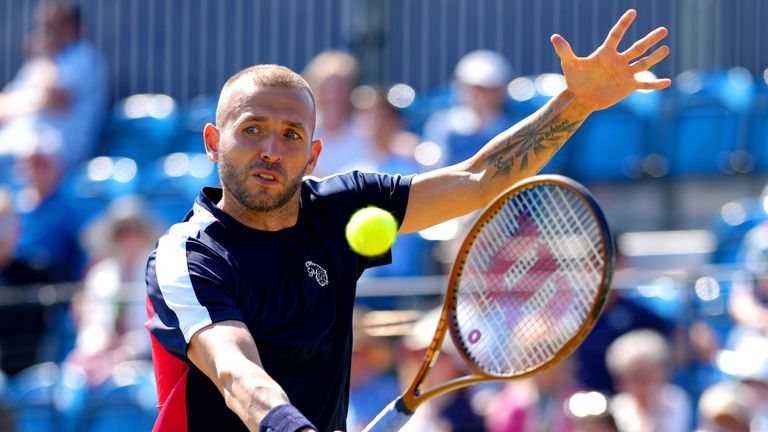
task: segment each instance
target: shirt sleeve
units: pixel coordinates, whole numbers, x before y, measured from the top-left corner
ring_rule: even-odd
[[[352,171],[347,173],[328,177],[311,185],[315,194],[327,200],[328,206],[334,212],[335,218],[338,222],[338,229],[343,231],[346,223],[355,211],[368,206],[375,206],[391,212],[399,226],[403,221],[406,211],[411,183],[414,176],[391,175],[387,174]],[[358,256],[361,271],[366,268],[392,263],[391,251],[382,255],[370,258]],[[338,235],[343,238],[343,232]]]
[[[171,233],[160,239],[158,246],[148,262],[147,275],[148,295],[154,307],[154,315],[150,316],[149,325],[150,332],[164,348],[179,358],[186,360],[187,346],[193,335],[202,328],[214,323],[227,320],[243,321],[243,316],[236,306],[233,292],[234,280],[233,273],[225,258],[217,254],[197,239]]]

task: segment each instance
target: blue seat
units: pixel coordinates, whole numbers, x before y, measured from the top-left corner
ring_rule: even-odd
[[[737,262],[738,254],[745,236],[748,231],[768,219],[768,213],[765,208],[763,199],[759,197],[749,197],[726,203],[710,224],[709,228],[716,237],[717,244],[711,259],[714,264],[732,264]]]
[[[15,158],[12,156],[0,156],[0,186],[15,188],[20,186],[20,177],[16,171],[15,164]]]
[[[694,175],[717,175],[741,170],[733,155],[739,148],[738,139],[743,117],[720,101],[712,98],[705,97],[692,99],[678,105],[670,117],[668,135],[665,152],[670,165],[670,174],[679,176]]]
[[[157,394],[151,361],[130,361],[116,365],[111,375],[107,380],[91,391],[86,406],[80,432],[112,432],[151,431],[157,416]]]
[[[766,85],[765,93],[761,93],[756,99],[748,118],[747,135],[747,150],[754,158],[755,169],[760,172],[768,171],[768,85]]]
[[[643,160],[648,153],[649,125],[626,106],[617,105],[608,109],[596,112],[583,124],[573,137],[573,142],[566,145],[569,149],[571,157],[566,171],[575,178],[585,182],[594,182],[636,179],[643,175]]]
[[[8,396],[8,403],[14,412],[15,422],[15,431],[20,432],[43,432],[47,431],[64,432],[77,432],[82,411],[83,402],[88,391],[84,372],[80,367],[66,364],[61,366],[52,362],[46,362],[29,367],[21,371],[10,380]],[[1,425],[0,430],[5,430]]]
[[[215,165],[209,161],[204,153],[172,153],[154,162],[149,166],[143,176],[140,191],[146,198],[152,210],[170,224],[180,221],[191,207],[195,199],[204,186],[219,186],[218,175]]]
[[[71,199],[75,206],[87,216],[92,216],[106,208],[109,203],[116,198],[136,192],[139,184],[138,164],[130,158],[101,156],[91,159],[72,169],[62,182],[66,196]]]
[[[169,151],[177,132],[179,119],[179,111],[175,100],[168,95],[160,94],[136,94],[128,97],[116,103],[105,127],[101,149],[103,154],[111,156],[122,156],[129,157],[142,163],[153,160]]]
[[[678,98],[686,99],[697,98],[706,98],[718,100],[732,111],[739,111],[743,112],[749,110],[756,92],[756,87],[753,77],[749,71],[742,67],[734,67],[727,69],[697,69],[685,71],[678,75],[674,81],[674,85],[672,89],[672,95]]]
[[[176,137],[173,146],[173,151],[182,152],[204,152],[203,130],[205,125],[209,123],[215,124],[215,119],[218,100],[217,96],[202,95],[193,99],[182,107],[180,125],[181,132]]]

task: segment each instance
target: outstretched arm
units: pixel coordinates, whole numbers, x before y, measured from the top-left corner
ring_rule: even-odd
[[[227,407],[237,414],[250,431],[258,431],[262,421],[273,408],[290,404],[287,396],[279,384],[272,379],[262,367],[257,347],[247,327],[240,321],[222,321],[205,327],[193,335],[190,341],[187,353],[188,358],[207,376],[211,379],[224,397]],[[311,432],[313,429],[307,427],[301,431]]]
[[[672,82],[668,79],[660,79],[647,82],[636,81],[635,74],[647,70],[668,55],[669,47],[663,46],[643,58],[647,51],[667,35],[667,30],[662,27],[653,31],[623,52],[618,51],[619,44],[636,15],[635,10],[628,10],[609,33],[603,44],[587,57],[576,57],[566,40],[561,35],[553,35],[551,41],[560,60],[566,80],[566,88],[535,113],[494,138],[470,159],[456,165],[417,175],[413,180],[406,215],[400,229],[401,233],[414,232],[481,208],[515,182],[537,173],[551,158],[592,112],[609,107],[639,89],[653,90],[668,87]]]

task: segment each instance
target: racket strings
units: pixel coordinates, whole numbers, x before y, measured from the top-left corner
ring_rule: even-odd
[[[509,199],[484,226],[473,241],[456,290],[455,316],[461,345],[475,364],[488,373],[500,376],[509,376],[521,373],[549,361],[578,331],[591,310],[602,274],[604,252],[601,233],[590,208],[570,190],[554,185],[532,187]]]

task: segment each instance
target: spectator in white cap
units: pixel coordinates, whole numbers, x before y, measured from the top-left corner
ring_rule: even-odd
[[[609,347],[606,353],[606,361],[609,371],[615,381],[615,386],[619,393],[611,400],[610,406],[620,432],[690,432],[691,420],[690,409],[691,405],[690,398],[683,389],[671,383],[668,376],[671,356],[669,343],[663,336],[652,330],[634,330],[616,339]]]
[[[443,154],[439,163],[443,165],[451,165],[469,158],[485,143],[507,128],[515,119],[506,109],[507,94],[506,87],[512,77],[511,67],[508,62],[501,54],[487,50],[478,50],[466,54],[458,63],[455,70],[455,90],[458,97],[459,105],[435,113],[428,119],[424,129],[424,140],[438,144],[442,148]]]

